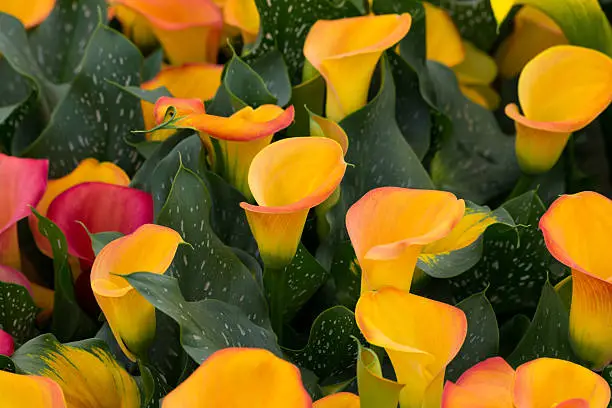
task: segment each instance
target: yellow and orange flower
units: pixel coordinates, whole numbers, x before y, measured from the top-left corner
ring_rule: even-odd
[[[223,10],[223,14],[225,23],[240,30],[244,44],[252,44],[256,41],[260,26],[260,17],[254,0],[227,0],[224,5]]]
[[[124,33],[138,45],[144,47],[150,47],[158,40],[172,65],[180,65],[193,62],[216,62],[221,32],[223,24],[221,10],[212,0],[177,0],[173,1],[159,0],[108,0],[113,9],[114,16],[121,22]]]
[[[604,54],[587,48],[565,45],[548,48],[530,61],[523,70],[519,78],[518,93],[523,115],[516,104],[509,104],[505,110],[506,114],[516,122],[516,153],[520,167],[526,173],[538,174],[550,170],[558,160],[572,132],[582,129],[593,121],[605,110],[612,100],[612,59]]]
[[[120,276],[136,272],[147,272],[163,274],[171,264],[179,244],[183,242],[179,234],[172,229],[147,223],[130,234],[111,242],[102,249],[96,258],[91,271],[91,286],[96,299],[119,345],[128,358],[134,361],[136,357],[144,354],[154,337],[156,324],[154,307],[131,286],[128,281]]]
[[[48,378],[41,376],[15,374],[4,371],[0,371],[0,395],[2,395],[2,406],[6,408],[38,407],[45,408],[68,408],[61,388],[56,382]]]
[[[583,192],[572,195],[565,195],[556,200],[540,220],[540,228],[543,232],[546,244],[551,254],[559,261],[572,269],[572,297],[570,315],[570,337],[575,352],[582,358],[590,363],[593,369],[601,369],[612,361],[612,270],[610,266],[609,248],[612,243],[610,232],[612,225],[612,201],[596,192]]]
[[[262,259],[267,267],[280,268],[290,263],[297,249],[309,210],[325,201],[336,189],[343,178],[346,168],[342,147],[335,140],[319,137],[300,137],[281,140],[266,147],[257,154],[251,164],[248,175],[248,183],[254,198],[259,205],[254,205],[244,202],[240,206],[245,210],[251,230],[258,244]]]
[[[408,291],[410,288],[417,260],[424,246],[434,242],[448,235],[463,217],[465,210],[464,200],[459,200],[451,193],[439,191],[410,189],[393,187],[381,187],[368,192],[348,210],[346,217],[346,227],[362,270],[362,291],[375,290],[388,285]]]
[[[238,407],[267,408],[310,408],[312,404],[311,399],[302,384],[300,371],[297,367],[285,361],[266,350],[249,348],[227,348],[214,352],[194,373],[163,399],[162,408]]]
[[[318,400],[311,406],[314,408],[360,408],[360,398],[356,395],[351,393],[345,392],[341,392],[339,393],[333,394]]]
[[[54,8],[56,0],[33,0],[25,2],[20,0],[3,0],[0,4],[0,12],[10,14],[19,19],[26,29],[31,28],[43,22],[48,16]]]
[[[464,312],[453,306],[411,294],[403,290],[391,287],[387,287],[374,291],[362,293],[355,310],[357,324],[368,342],[385,349],[394,367],[398,383],[404,385],[400,394],[400,405],[404,408],[435,408],[440,407],[441,402],[445,369],[461,348],[467,333],[467,321]]]
[[[357,380],[361,406],[365,408],[381,407],[382,408],[396,408],[398,405],[403,385],[391,380],[385,379],[382,373],[382,369],[380,362],[376,353],[370,349],[359,346],[357,366]]]
[[[333,20],[319,20],[312,27],[306,39],[303,52],[306,58],[320,73],[327,83],[326,115],[328,118],[337,122],[366,105],[368,92],[374,70],[383,52],[398,43],[409,31],[412,22],[410,14],[394,15],[366,16]]]

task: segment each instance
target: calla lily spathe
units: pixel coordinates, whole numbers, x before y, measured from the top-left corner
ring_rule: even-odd
[[[325,80],[327,85],[326,116],[337,122],[366,105],[368,91],[374,70],[383,52],[398,43],[409,31],[412,22],[410,14],[394,15],[386,15],[354,17],[337,20],[319,20],[311,28],[304,45],[304,54],[309,63],[317,69]]]
[[[2,395],[2,407],[7,408],[40,407],[43,408],[68,408],[61,388],[54,380],[41,376],[15,374],[4,371],[0,371],[0,395]]]
[[[309,210],[325,201],[336,189],[343,178],[346,168],[342,147],[334,140],[321,137],[300,137],[281,140],[266,147],[255,156],[249,169],[248,182],[250,189],[258,205],[254,205],[244,202],[240,204],[245,211],[252,232],[258,245],[262,259],[267,267],[281,268],[288,264],[295,255]]]
[[[556,200],[540,220],[540,225],[548,250],[559,261],[572,269],[572,297],[570,313],[570,338],[575,352],[583,359],[591,363],[592,368],[601,369],[612,361],[612,270],[610,266],[609,248],[612,243],[612,200],[594,192],[582,192],[574,195],[565,195]]]
[[[242,407],[259,408],[312,408],[312,401],[303,386],[299,369],[295,366],[266,350],[249,348],[227,348],[215,352],[199,366],[194,373],[163,399],[162,408]]]
[[[526,173],[536,174],[550,170],[558,160],[571,134],[587,126],[605,110],[612,100],[612,59],[603,53],[582,47],[564,45],[549,48],[530,61],[523,70],[519,78],[518,95],[523,115],[516,104],[508,104],[505,109],[506,114],[516,122],[516,153],[520,167]]]
[[[9,356],[9,357],[13,354],[14,350],[14,346],[15,344],[12,336],[4,330],[0,329],[0,356]]]
[[[155,308],[131,286],[121,275],[144,271],[153,273],[162,274],[167,270],[172,262],[178,246],[183,241],[179,234],[172,229],[151,224],[145,224],[131,234],[112,241],[102,249],[96,258],[91,271],[91,286],[96,299],[105,316],[114,335],[123,352],[132,360],[146,352],[155,334]]]
[[[465,210],[464,200],[459,200],[451,193],[432,190],[422,190],[392,187],[383,187],[369,191],[348,210],[346,217],[346,227],[362,271],[361,291],[375,290],[387,286],[391,286],[408,291],[411,285],[415,266],[423,247],[448,235],[463,217]]]
[[[43,22],[48,16],[54,8],[56,0],[33,0],[29,1],[15,0],[3,0],[0,4],[0,12],[10,14],[19,19],[26,29],[31,28]]]
[[[314,408],[360,408],[360,397],[352,393],[344,392],[333,394],[318,400],[311,406]]]
[[[223,14],[225,23],[240,30],[243,40],[245,44],[252,44],[256,41],[260,26],[260,17],[254,0],[226,0],[223,9]]]

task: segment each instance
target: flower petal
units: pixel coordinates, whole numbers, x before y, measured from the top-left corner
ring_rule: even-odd
[[[0,395],[2,395],[2,403],[5,408],[40,407],[49,408],[67,408],[66,402],[61,388],[56,382],[46,377],[16,374],[10,373],[6,371],[0,371]]]
[[[14,350],[14,341],[11,335],[8,333],[1,329],[0,330],[0,356],[9,356],[9,357],[13,354]]]
[[[400,15],[375,15],[332,20],[318,20],[312,27],[306,39],[303,52],[306,58],[322,75],[327,84],[326,117],[337,122],[366,105],[369,86],[376,65],[383,51],[390,48],[404,37],[410,29],[411,17],[408,13]]]
[[[347,153],[349,145],[349,141],[345,131],[340,125],[332,120],[323,117],[315,114],[312,112],[308,111],[309,115],[309,127],[311,136],[326,137],[336,141],[342,148],[345,155]]]
[[[360,347],[359,350],[357,366],[357,375],[358,387],[361,403],[361,408],[397,408],[401,391],[404,386],[394,381],[388,380],[383,377],[382,370],[378,357],[371,349]]]
[[[260,17],[254,0],[227,0],[223,8],[224,20],[229,25],[240,29],[245,44],[251,44],[255,42],[259,31],[260,23]]]
[[[55,0],[33,0],[25,2],[20,0],[3,0],[0,4],[0,12],[10,14],[19,19],[26,29],[31,28],[41,23],[46,19],[53,9],[55,5]]]
[[[208,406],[215,407],[225,407],[282,408],[310,408],[312,403],[310,397],[302,385],[300,372],[297,367],[275,356],[267,350],[246,348],[227,348],[216,352],[203,362],[201,366],[173,391],[164,398],[161,408],[179,408]]]
[[[465,205],[463,200],[458,200],[453,194],[439,191],[410,189],[391,187],[383,187],[369,191],[347,211],[346,226],[362,270],[362,291],[377,289],[384,286],[393,286],[409,291],[417,259],[424,245],[431,243],[447,235],[461,219],[464,213]]]
[[[586,368],[568,361],[550,358],[539,358],[518,367],[516,371],[514,393],[515,408],[562,407],[579,407],[584,405],[576,400],[581,399],[586,401],[591,408],[606,408],[610,400],[610,387],[602,377]],[[565,402],[569,405],[556,405]]]
[[[460,83],[459,87],[464,96],[471,100],[472,102],[476,103],[489,110],[495,110],[498,108],[501,101],[501,97],[492,87],[483,85],[461,85]]]
[[[352,393],[346,392],[338,392],[340,393],[333,394],[318,400],[311,406],[314,408],[360,408],[360,397]]]
[[[118,276],[141,271],[163,274],[171,264],[179,244],[183,242],[179,234],[172,229],[151,224],[145,224],[132,233],[111,242],[101,250],[94,262],[91,272],[91,286],[97,301],[105,316],[118,343],[126,355],[134,361],[136,354],[143,352],[148,346],[155,333],[155,310],[126,280]]]
[[[457,76],[459,83],[466,85],[488,85],[492,83],[497,76],[497,67],[495,61],[487,54],[468,41],[463,41],[463,46],[465,50],[465,58],[461,63],[453,67],[453,70]]]
[[[440,63],[449,67],[454,67],[462,63],[466,56],[466,51],[459,32],[450,15],[444,10],[427,2],[422,2],[425,9],[426,23],[426,58]]]
[[[22,286],[26,288],[31,295],[33,294],[32,287],[29,281],[25,275],[19,271],[11,267],[3,265],[0,265],[0,282],[11,283],[17,284]]]

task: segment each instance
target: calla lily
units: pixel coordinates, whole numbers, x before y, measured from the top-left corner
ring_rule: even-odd
[[[310,408],[312,404],[311,399],[302,384],[300,371],[297,367],[263,349],[241,348],[226,348],[213,353],[194,373],[163,399],[162,408],[242,407],[263,408]]]
[[[444,10],[427,2],[422,2],[425,10],[426,26],[426,56],[428,60],[432,60],[440,63],[448,67],[453,67],[462,63],[465,59],[466,53],[459,31],[449,14]]]
[[[412,22],[410,14],[400,15],[374,15],[334,20],[319,20],[311,28],[304,45],[304,56],[321,74],[327,85],[326,116],[330,119],[338,122],[348,115],[365,106],[372,76],[377,63],[383,52],[398,43],[409,31]]]
[[[67,408],[66,402],[61,388],[56,382],[48,378],[41,376],[15,374],[4,371],[0,371],[0,395],[2,395],[2,407],[7,408],[40,407],[43,408]]]
[[[241,207],[245,210],[251,230],[258,244],[262,259],[267,267],[281,268],[288,264],[295,255],[309,210],[325,201],[340,184],[346,169],[343,150],[339,144],[333,140],[319,137],[299,137],[281,140],[266,147],[258,153],[252,161],[248,176],[249,187],[258,205],[242,202]]]
[[[0,331],[0,356],[10,356],[13,354],[14,350],[14,341],[11,335],[3,330],[1,328]]]
[[[375,291],[362,293],[355,310],[356,322],[367,341],[385,349],[391,360],[399,383],[404,385],[400,395],[400,404],[402,408],[440,408],[445,368],[455,356],[463,344],[467,331],[467,321],[464,312],[453,306],[417,296],[393,287],[386,287]]]
[[[500,357],[492,357],[475,365],[468,370],[454,383],[447,381],[444,388],[442,403],[442,408],[515,408],[513,401],[513,391],[515,373],[514,369]]]
[[[382,369],[377,354],[373,351],[360,345],[357,364],[357,377],[361,408],[397,408],[399,401],[401,391],[405,385],[383,378]]]
[[[130,180],[126,173],[119,167],[112,163],[108,162],[101,162],[92,158],[82,160],[77,167],[69,174],[61,178],[48,181],[47,188],[36,207],[39,214],[46,216],[50,205],[59,195],[72,187],[87,182],[99,182],[123,186],[128,186]],[[38,231],[38,218],[30,212],[28,220],[30,228],[39,250],[48,256],[52,258],[52,252],[51,247],[47,239]]]
[[[240,29],[244,43],[247,44],[253,44],[257,38],[260,26],[260,17],[254,0],[227,0],[224,5],[223,12],[225,23],[236,28]]]
[[[34,0],[25,2],[20,0],[3,0],[0,4],[0,12],[10,14],[19,19],[26,29],[31,28],[43,22],[48,16],[54,8],[56,0]]]
[[[17,270],[8,266],[0,265],[0,282],[17,284],[22,286],[27,289],[31,296],[33,294],[32,287],[28,279],[24,274]]]
[[[556,200],[540,220],[540,225],[548,250],[559,261],[572,269],[572,297],[570,315],[570,337],[575,352],[582,358],[590,362],[593,368],[601,369],[612,361],[612,273],[610,266],[609,248],[612,243],[610,232],[612,226],[612,201],[596,192],[583,192],[572,195],[565,195]]]
[[[223,23],[220,9],[216,6],[212,0],[179,0],[170,2],[163,0],[110,0],[110,4],[113,6],[116,18],[121,22],[125,34],[133,40],[137,45],[148,47],[155,43],[156,38],[159,42],[172,65],[179,65],[192,62],[214,62],[216,59],[221,31]]]
[[[514,29],[512,34],[506,38],[499,48],[496,54],[496,58],[502,77],[511,78],[518,75],[526,64],[541,52],[553,46],[569,44],[560,27],[547,15],[535,7],[529,6],[524,6],[517,13],[514,20]]]
[[[173,230],[165,227],[149,224],[145,224],[130,234],[111,242],[101,250],[96,258],[91,271],[91,286],[96,299],[106,318],[119,345],[128,358],[135,361],[136,357],[145,353],[155,334],[155,308],[131,286],[121,275],[144,271],[153,273],[162,274],[169,268],[179,244],[183,242],[179,234]]]
[[[54,299],[54,291],[34,283],[31,283],[23,273],[11,267],[0,265],[0,282],[16,284],[22,286],[27,290],[35,304],[41,311],[38,315],[38,321],[44,321],[48,317],[49,317],[53,309]]]
[[[287,127],[292,123],[294,116],[294,109],[292,105],[285,110],[275,105],[266,104],[254,109],[248,106],[240,110],[229,117],[221,117],[204,113],[198,114],[176,115],[177,119],[169,126],[176,128],[191,128],[200,132],[200,136],[204,144],[208,145],[210,136],[215,152],[213,161],[215,170],[248,198],[252,198],[247,179],[249,168],[253,159],[265,146],[269,145],[275,133]],[[155,115],[159,124],[167,109],[169,104],[180,113],[188,110],[184,100],[174,99],[166,99],[157,103],[155,109]]]
[[[356,395],[351,393],[345,392],[341,392],[339,393],[333,394],[318,400],[311,406],[314,408],[360,408],[360,398]]]
[[[19,270],[21,265],[17,231],[17,222],[31,213],[29,206],[35,206],[40,201],[47,186],[47,177],[49,164],[47,160],[26,159],[8,156],[0,153],[0,179],[2,183],[0,193],[0,265],[10,266]]]
[[[147,90],[153,90],[160,87],[165,87],[174,97],[178,98],[195,99],[199,100],[199,109],[190,111],[189,113],[204,113],[204,107],[202,101],[212,99],[221,83],[221,77],[223,66],[203,63],[193,63],[177,67],[166,67],[161,70],[155,78],[142,84],[141,88]],[[143,100],[141,104],[143,112],[145,128],[152,129],[158,124],[154,115],[154,104],[148,102]],[[145,134],[148,140],[163,141],[174,132],[166,130],[159,130]]]
[[[451,193],[439,191],[410,189],[393,187],[381,187],[368,192],[348,210],[346,217],[346,227],[362,270],[362,291],[375,290],[388,285],[409,291],[417,259],[425,245],[432,243],[448,235],[462,218],[465,210],[464,200],[459,200]]]
[[[572,132],[582,129],[593,121],[612,102],[612,59],[604,54],[590,49],[573,46],[555,46],[546,50],[530,61],[523,70],[519,79],[518,94],[523,114],[515,104],[508,105],[505,110],[506,114],[516,122],[516,153],[520,167],[526,173],[542,173],[552,168],[560,156]]]

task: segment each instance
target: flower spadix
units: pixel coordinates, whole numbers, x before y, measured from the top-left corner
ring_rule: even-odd
[[[516,153],[520,167],[524,172],[537,174],[548,171],[558,160],[572,132],[582,129],[593,121],[612,101],[612,59],[601,52],[577,46],[562,45],[549,48],[530,61],[524,68],[519,78],[518,93],[522,114],[516,104],[506,105],[505,113],[516,122]]]
[[[15,374],[5,371],[0,371],[0,395],[2,395],[2,406],[6,408],[38,407],[45,408],[67,408],[66,402],[61,388],[56,382],[48,378],[41,376]]]
[[[445,237],[463,217],[466,204],[451,193],[431,190],[422,190],[392,187],[381,187],[368,192],[348,210],[346,217],[346,227],[362,271],[362,291],[373,290],[386,286],[391,286],[406,290],[410,288],[417,259],[424,246]]]
[[[309,210],[325,201],[335,190],[343,178],[346,168],[342,147],[334,140],[321,137],[300,137],[281,140],[266,147],[257,154],[251,164],[248,175],[248,183],[254,198],[258,205],[254,205],[244,202],[240,206],[245,210],[251,230],[258,244],[262,259],[267,267],[282,267],[289,263],[295,254]]]
[[[411,18],[410,14],[366,16],[333,20],[319,20],[311,28],[304,45],[304,54],[307,59],[321,74],[327,83],[326,116],[337,122],[367,104],[367,94],[375,67],[383,52],[398,43],[410,30]]]
[[[96,258],[91,271],[91,286],[97,301],[104,314],[117,341],[124,353],[132,360],[146,351],[155,333],[155,311],[153,306],[143,297],[121,276],[135,272],[147,272],[163,274],[171,264],[179,244],[183,242],[179,234],[172,229],[147,223],[130,234],[111,242],[101,250]]]

